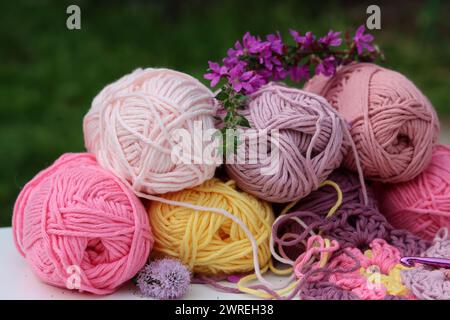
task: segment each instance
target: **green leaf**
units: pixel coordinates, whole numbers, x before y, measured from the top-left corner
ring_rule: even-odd
[[[236,125],[243,126],[241,127],[246,127],[250,128],[250,125],[248,119],[241,115],[238,115],[236,118]]]
[[[216,96],[216,99],[220,101],[224,101],[228,99],[229,97],[228,93],[223,89],[225,88],[222,88],[218,93]]]
[[[234,116],[232,112],[229,111],[224,118],[224,122],[227,123],[232,121],[233,117]]]
[[[241,94],[237,94],[235,97],[236,101],[240,104],[245,103],[247,99],[247,97],[246,96]]]
[[[235,109],[235,105],[229,100],[226,100],[223,105],[226,110],[233,110]]]

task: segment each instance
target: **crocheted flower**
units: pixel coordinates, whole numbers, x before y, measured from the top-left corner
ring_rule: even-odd
[[[370,244],[370,250],[366,250],[363,254],[358,248],[351,248],[347,249],[360,261],[361,268],[353,272],[345,273],[335,273],[330,276],[330,282],[334,283],[341,288],[352,292],[358,296],[361,300],[382,300],[388,295],[412,298],[408,289],[402,283],[400,271],[408,269],[399,263],[400,255],[398,249],[390,245],[384,239],[375,239]],[[348,255],[342,254],[334,258],[330,263],[330,268],[340,267],[349,268],[355,263]]]

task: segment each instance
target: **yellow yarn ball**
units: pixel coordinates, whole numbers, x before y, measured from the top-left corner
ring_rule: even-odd
[[[148,208],[149,216],[155,240],[154,251],[167,256],[178,258],[194,272],[207,275],[239,273],[253,271],[253,253],[251,243],[246,234],[239,225],[226,216],[211,212],[203,212],[183,207],[170,205],[156,201],[150,203]],[[163,198],[174,201],[186,202],[201,206],[224,209],[242,221],[248,228],[254,237],[258,245],[258,261],[262,267],[267,266],[271,257],[270,248],[271,227],[274,220],[274,216],[270,204],[246,193],[238,191],[234,181],[223,182],[218,179],[214,178],[196,187],[162,195]]]

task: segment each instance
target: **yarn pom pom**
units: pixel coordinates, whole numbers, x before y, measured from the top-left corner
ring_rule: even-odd
[[[167,258],[153,261],[144,267],[137,276],[137,286],[142,294],[147,297],[159,299],[177,299],[183,297],[189,288],[190,282],[190,273],[186,267],[180,261],[172,259]]]
[[[381,211],[386,217],[391,224],[398,228],[406,229],[415,234],[427,240],[432,240],[439,229],[443,227],[450,228],[450,148],[443,145],[439,145],[434,148],[430,165],[419,176],[412,180],[407,182],[396,184],[377,184],[374,189],[378,198]]]
[[[91,108],[84,119],[84,137],[87,150],[95,154],[100,165],[109,170],[125,181],[138,193],[153,195],[180,190],[198,185],[213,177],[216,165],[207,161],[176,161],[181,159],[173,157],[181,130],[188,133],[190,138],[195,137],[194,130],[198,125],[204,131],[214,128],[213,116],[215,112],[213,93],[205,86],[191,76],[174,70],[150,69],[138,69],[104,88],[94,99]],[[199,139],[192,142],[199,150],[204,150],[208,142]]]
[[[244,153],[254,141],[245,140],[238,149],[238,158],[246,159],[245,163],[237,162],[225,166],[231,178],[235,180],[239,187],[245,191],[265,200],[280,203],[286,203],[303,197],[319,187],[320,183],[324,181],[331,172],[339,166],[348,148],[350,137],[345,135],[347,124],[328,103],[324,98],[304,91],[276,84],[270,83],[252,95],[246,111],[251,128],[260,131],[266,130],[270,132],[277,130],[279,138],[279,143],[272,141],[274,134],[270,135],[267,145],[272,146],[271,155],[259,160],[257,164],[253,163],[248,155]]]
[[[37,276],[45,282],[56,286],[99,294],[109,294],[116,290],[121,284],[135,276],[145,263],[153,244],[153,239],[144,206],[131,190],[112,174],[99,166],[91,154],[64,154],[53,165],[39,173],[24,187],[16,201],[13,218],[13,230],[16,247],[25,258]]]
[[[370,63],[353,63],[338,69],[337,73],[330,78],[321,75],[313,78],[305,85],[304,90],[324,96],[330,103],[351,125],[351,134],[357,149],[365,178],[392,183],[407,181],[415,177],[426,167],[430,160],[432,148],[437,141],[439,133],[439,124],[436,113],[430,102],[411,81],[399,73]],[[348,168],[355,170],[356,165],[353,153],[349,153],[344,162]]]

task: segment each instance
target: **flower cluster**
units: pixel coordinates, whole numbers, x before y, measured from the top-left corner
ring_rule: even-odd
[[[357,30],[353,37],[348,33],[343,37],[341,33],[331,30],[324,36],[318,37],[309,31],[303,34],[295,30],[289,30],[293,43],[284,42],[280,33],[270,34],[263,38],[252,35],[248,32],[243,36],[242,41],[237,41],[232,48],[228,49],[226,57],[219,63],[210,61],[208,71],[203,77],[211,82],[211,87],[215,87],[221,84],[220,91],[216,97],[222,104],[227,114],[223,120],[224,130],[248,125],[248,121],[236,112],[240,108],[245,107],[246,96],[254,92],[264,85],[271,81],[280,81],[289,78],[295,82],[307,80],[314,74],[322,74],[326,76],[332,76],[335,72],[337,67],[355,61],[370,62],[383,57],[378,47],[373,44],[374,36],[365,33],[365,28],[363,24]]]

